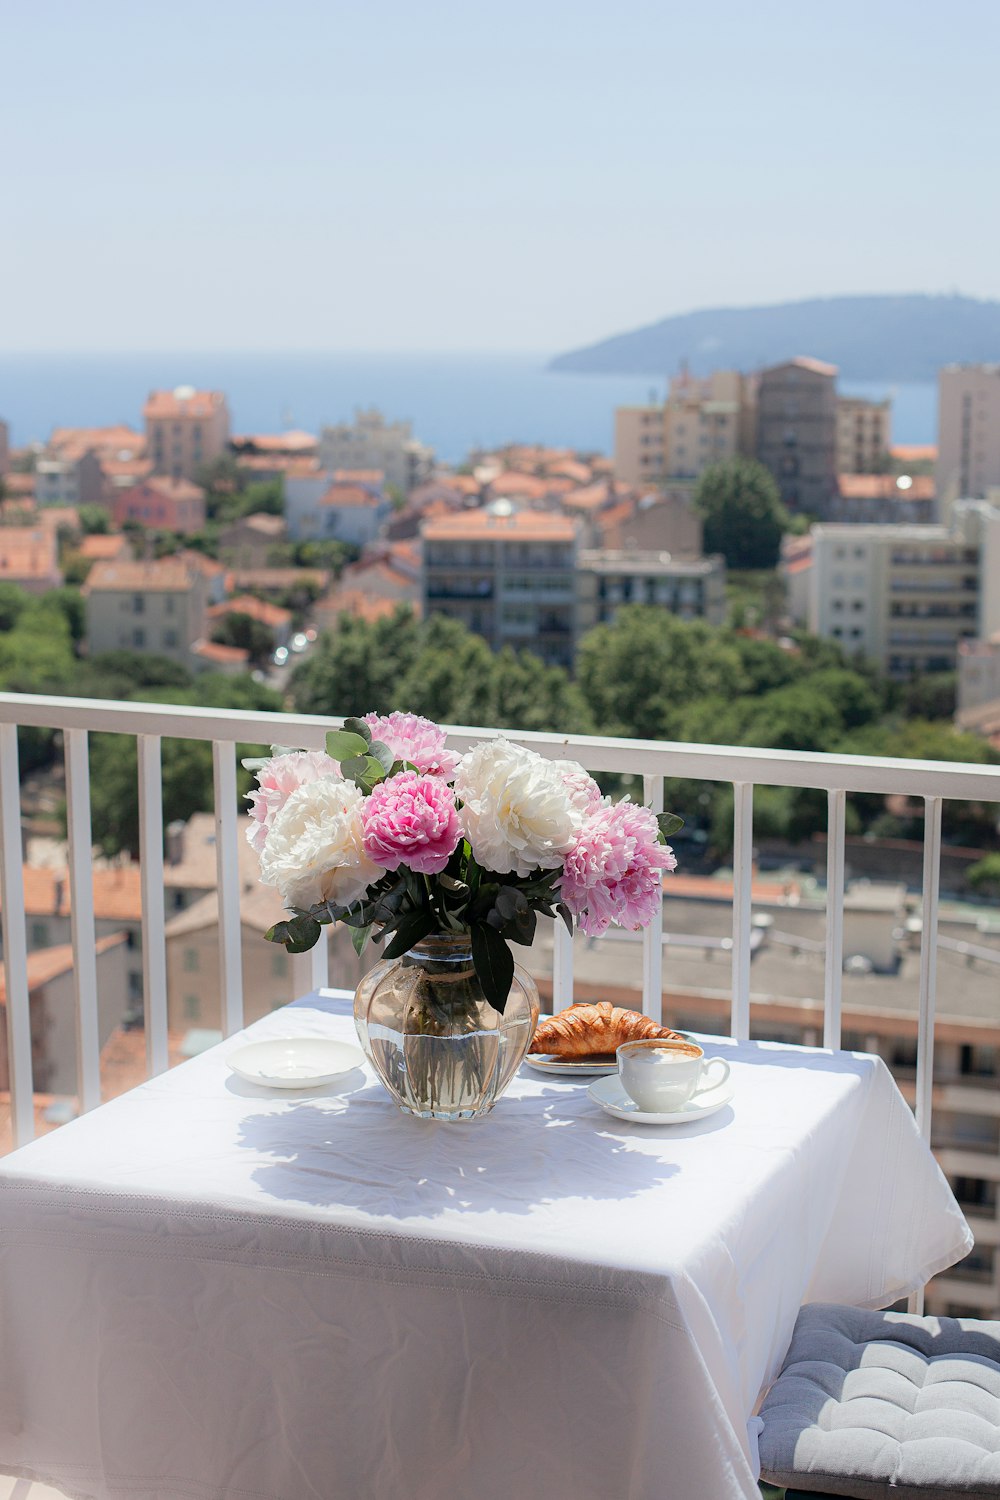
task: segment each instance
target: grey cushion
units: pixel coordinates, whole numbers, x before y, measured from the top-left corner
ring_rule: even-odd
[[[926,1318],[814,1303],[801,1310],[783,1369],[762,1405],[760,1445],[763,1478],[774,1484],[870,1500],[995,1500],[1000,1496],[1000,1322]]]

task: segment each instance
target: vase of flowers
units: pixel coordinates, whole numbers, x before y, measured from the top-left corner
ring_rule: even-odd
[[[363,979],[356,992],[355,1017],[359,1038],[377,1074],[402,1110],[422,1117],[453,1120],[487,1114],[512,1079],[530,1043],[539,1010],[535,983],[514,961],[510,945],[532,945],[539,915],[598,936],[613,923],[636,931],[656,914],[662,874],[677,865],[666,839],[682,820],[605,796],[583,767],[572,761],[551,761],[502,737],[483,741],[461,758],[448,750],[443,729],[415,715],[395,713],[350,719],[328,735],[326,752],[283,752],[255,765],[259,787],[251,794],[249,840],[260,856],[262,881],[276,887],[292,915],[266,934],[294,953],[312,948],[326,922],[345,923],[360,955],[369,941],[384,943],[382,961]]]

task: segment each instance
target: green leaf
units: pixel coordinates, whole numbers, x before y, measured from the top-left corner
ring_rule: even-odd
[[[358,928],[351,930],[351,941],[356,953],[359,958],[363,955],[371,934],[371,925]]]
[[[389,775],[395,762],[393,753],[388,746],[381,742],[375,741],[369,747],[369,755],[377,761],[385,774]]]
[[[341,762],[341,769],[345,778],[352,780],[366,793],[370,791],[374,785],[385,779],[385,773],[379,762],[371,755],[365,754],[352,757]]]
[[[558,903],[555,909],[558,914],[562,919],[570,935],[573,936],[574,927],[573,916],[568,906],[564,903]]]
[[[344,729],[364,740],[366,747],[372,744],[372,734],[370,728],[363,718],[353,717],[346,717],[344,723]]]
[[[289,953],[303,953],[314,947],[321,933],[321,924],[309,915],[299,915],[288,921],[282,921],[276,924],[266,932],[265,936],[268,941],[283,944]]]
[[[684,819],[675,814],[665,812],[658,815],[656,820],[658,825],[661,842],[684,826]]]
[[[387,960],[401,957],[423,939],[436,930],[437,920],[433,913],[423,910],[407,916],[400,921],[394,932],[392,940],[384,950],[384,956]]]
[[[369,741],[354,733],[344,730],[332,730],[326,734],[326,750],[328,755],[337,762],[342,763],[367,754]]]
[[[506,941],[493,927],[478,922],[471,930],[471,946],[474,966],[485,996],[496,1010],[503,1014],[513,979],[514,960]]]

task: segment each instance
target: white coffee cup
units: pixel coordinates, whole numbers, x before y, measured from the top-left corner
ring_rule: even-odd
[[[695,1095],[720,1085],[730,1076],[729,1064],[721,1058],[706,1059],[702,1048],[689,1040],[653,1039],[622,1044],[616,1051],[620,1080],[626,1092],[644,1113],[664,1113],[679,1109]]]

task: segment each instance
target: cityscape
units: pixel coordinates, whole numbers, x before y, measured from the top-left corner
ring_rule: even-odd
[[[237,433],[225,392],[182,387],[148,393],[140,426],[54,427],[47,441],[14,448],[0,424],[0,598],[4,686],[20,691],[331,714],[408,707],[451,722],[501,722],[509,727],[1000,763],[1000,366],[946,367],[940,372],[938,444],[894,445],[891,401],[838,395],[838,370],[816,358],[798,355],[763,371],[674,375],[662,400],[615,410],[613,454],[515,444],[441,464],[406,419],[371,408],[312,432]],[[995,1087],[1000,1059],[1000,875],[995,808],[949,805],[945,813],[933,1144],[977,1233],[974,1253],[930,1288],[929,1306],[988,1315],[1000,1305],[1000,1118]],[[851,799],[846,838],[844,1045],[880,1053],[912,1100],[915,1074],[922,810],[899,797]],[[761,788],[754,829],[752,1035],[815,1044],[822,1030],[825,822],[809,792]],[[38,1129],[52,1129],[76,1110],[69,891],[63,840],[64,771],[54,736],[37,730],[25,743],[26,899]],[[220,1039],[219,904],[207,746],[175,741],[164,753],[166,944],[171,1059],[181,1060]],[[134,755],[119,736],[95,735],[91,749],[102,1086],[110,1096],[144,1074],[139,829]],[[702,789],[680,841],[681,869],[666,881],[663,1009],[668,1022],[704,1032],[727,1029],[725,975],[733,908],[731,792]],[[255,959],[262,935],[282,914],[276,892],[255,883],[252,852],[242,844],[241,913],[247,1018],[265,1015],[306,988],[304,961],[278,951]],[[578,939],[577,991],[636,1005],[642,985],[639,945]],[[364,967],[338,935],[330,946],[331,983],[353,987]],[[539,941],[530,959],[544,994],[552,964],[551,942]]]

